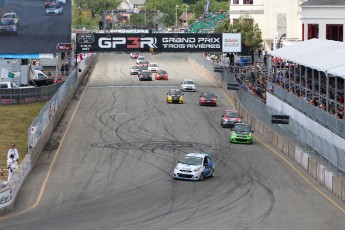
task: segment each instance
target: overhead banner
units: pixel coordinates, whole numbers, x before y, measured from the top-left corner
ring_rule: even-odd
[[[102,33],[95,33],[91,34],[76,34],[76,48],[77,52],[133,52],[137,51],[144,52],[241,52],[241,34],[233,34],[229,33],[217,34],[205,34],[183,33],[133,33],[129,34],[119,33],[110,33],[106,34]]]

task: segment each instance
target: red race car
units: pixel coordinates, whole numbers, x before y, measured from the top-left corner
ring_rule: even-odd
[[[132,59],[137,59],[138,58],[140,54],[138,53],[131,53],[130,56]]]
[[[47,8],[51,5],[54,4],[55,4],[55,0],[46,0],[45,3],[44,7]]]
[[[155,79],[158,80],[168,80],[168,73],[164,70],[158,70],[155,76]]]
[[[242,122],[241,118],[242,118],[238,112],[239,111],[229,109],[227,110],[225,110],[222,116],[221,121],[221,127],[225,128],[228,127],[232,128],[236,123],[238,123]]]
[[[199,103],[200,106],[205,105],[217,106],[217,97],[214,93],[210,92],[202,92],[200,96]]]

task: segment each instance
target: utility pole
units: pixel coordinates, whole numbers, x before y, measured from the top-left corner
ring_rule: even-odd
[[[175,28],[177,28],[177,13],[178,5],[176,5],[175,10],[176,14],[175,17],[176,15],[175,24]]]

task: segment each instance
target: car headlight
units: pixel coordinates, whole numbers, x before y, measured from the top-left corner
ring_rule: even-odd
[[[224,118],[224,121],[227,122],[228,120]]]
[[[252,136],[252,135],[251,131],[248,135],[248,136]]]
[[[175,170],[179,170],[179,166],[177,165],[175,168]]]
[[[240,124],[242,122],[240,118],[238,121]]]
[[[196,168],[192,171],[196,172],[200,171],[202,168],[203,167],[198,167]]]

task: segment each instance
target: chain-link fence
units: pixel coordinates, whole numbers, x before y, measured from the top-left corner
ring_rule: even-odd
[[[290,117],[289,124],[271,124],[271,115],[285,115],[285,114],[268,106],[258,97],[240,87],[239,91],[236,91],[236,95],[242,106],[251,114],[266,125],[270,129],[282,136],[290,140],[306,152],[307,152],[324,165],[328,165],[328,168],[337,171],[339,170],[345,172],[345,154],[344,139],[340,138],[343,143],[335,144],[329,142],[325,133],[322,133],[318,130],[313,130],[303,124],[299,119],[299,117]],[[307,116],[314,108],[310,105],[305,105],[299,101],[292,95],[285,91],[282,98],[289,98],[288,101],[292,101],[299,106],[295,108]],[[213,72],[215,67],[219,65],[203,58],[201,54],[194,54],[190,56],[191,59],[205,67],[209,72]],[[223,73],[215,73],[215,75],[229,83],[239,83],[231,69],[225,69]],[[318,116],[318,119],[325,119],[321,122],[316,120],[314,121],[323,125],[330,120],[324,116],[330,116],[327,114],[322,114],[322,116]],[[245,83],[240,82],[240,86]],[[268,84],[267,89],[271,88]],[[312,120],[314,118],[309,116]]]

